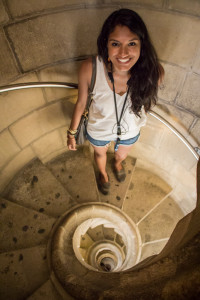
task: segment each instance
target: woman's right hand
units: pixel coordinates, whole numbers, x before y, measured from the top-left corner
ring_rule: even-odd
[[[76,147],[76,141],[74,136],[70,137],[68,135],[67,140],[67,145],[69,150],[76,151],[77,150]]]

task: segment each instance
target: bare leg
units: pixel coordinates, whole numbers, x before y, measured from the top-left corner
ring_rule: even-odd
[[[115,167],[117,171],[120,171],[122,169],[122,165],[121,164],[123,160],[125,160],[133,145],[127,146],[120,145],[118,149],[115,153]]]
[[[93,146],[94,150],[94,158],[96,163],[99,170],[99,171],[103,177],[104,181],[103,179],[104,182],[108,182],[108,175],[106,171],[107,154],[108,147],[97,147]]]

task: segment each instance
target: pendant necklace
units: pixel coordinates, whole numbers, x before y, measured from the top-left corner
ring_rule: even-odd
[[[118,114],[117,105],[115,89],[114,80],[112,72],[112,63],[111,66],[111,72],[108,72],[108,76],[113,86],[113,95],[115,107],[116,118],[117,124],[117,141],[115,145],[115,150],[116,152],[118,148],[120,143],[121,137],[121,124],[120,124],[124,111],[128,96],[129,92],[129,86],[128,88],[123,105],[120,116],[120,118],[118,118]]]

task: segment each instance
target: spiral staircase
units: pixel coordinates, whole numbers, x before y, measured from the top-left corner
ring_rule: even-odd
[[[0,300],[35,300],[46,299],[51,300],[72,299],[178,299],[172,297],[173,293],[165,289],[164,294],[156,293],[150,288],[157,286],[161,292],[164,279],[176,273],[175,258],[164,260],[166,245],[170,245],[170,237],[175,234],[178,241],[179,237],[174,231],[178,223],[186,214],[177,203],[174,198],[174,188],[162,178],[139,164],[137,157],[129,156],[124,163],[127,176],[125,181],[121,183],[117,181],[112,171],[113,147],[109,149],[107,169],[111,184],[111,191],[108,195],[104,195],[99,192],[97,185],[98,172],[94,163],[92,149],[88,142],[83,146],[79,146],[77,151],[73,152],[67,150],[61,155],[45,163],[36,158],[23,168],[14,178],[2,193],[0,199]],[[196,290],[195,295],[199,295],[197,274],[193,271],[191,279]],[[160,252],[162,259],[158,262],[157,269],[153,267],[152,259]],[[134,298],[124,287],[131,289],[130,279],[135,282]],[[149,261],[149,267],[144,274],[140,270],[144,265],[148,266]],[[186,261],[183,257],[176,260],[181,264]],[[200,248],[200,242],[196,242],[195,250]],[[168,263],[167,272],[164,265]],[[189,226],[191,216],[187,221]],[[186,299],[181,294],[180,299]]]

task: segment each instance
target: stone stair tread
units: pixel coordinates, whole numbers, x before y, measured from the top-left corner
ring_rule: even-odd
[[[25,300],[63,300],[63,299],[59,293],[57,291],[51,281],[52,280],[48,280],[40,287],[29,297]],[[71,296],[67,297],[67,292],[66,295],[65,299],[68,300],[68,299],[70,300],[74,299]]]
[[[49,234],[55,221],[55,219],[44,214],[38,212],[34,210],[30,209],[24,207],[2,198],[0,198],[0,228],[1,226],[0,235],[0,252],[8,251],[25,248],[32,247],[41,244],[46,244]]]
[[[38,211],[53,217],[57,217],[76,204],[69,194],[61,184],[46,167],[42,164],[40,160],[37,159],[33,161],[21,171],[8,189],[4,194],[5,198],[26,207],[31,208]]]
[[[159,254],[162,250],[168,241],[168,239],[166,240],[154,241],[156,242],[148,244],[144,244],[142,248],[140,261],[142,261],[147,258],[151,256]]]
[[[180,219],[184,217],[184,215],[180,208],[176,203],[171,197],[168,197],[158,206],[145,218],[141,222],[138,227],[140,231],[142,242],[145,243],[151,241],[167,238],[171,235],[176,225]]]
[[[46,164],[49,169],[54,175],[63,185],[69,192],[72,196],[78,203],[91,202],[95,202],[99,201],[99,199],[95,177],[94,170],[93,166],[88,147],[86,146],[79,146],[77,151],[67,151],[66,153],[52,161]]]
[[[102,202],[111,204],[120,208],[122,208],[122,207],[127,191],[129,185],[136,161],[136,159],[132,157],[127,157],[125,161],[123,163],[126,173],[126,178],[124,182],[118,182],[114,175],[112,165],[112,161],[114,156],[113,153],[108,153],[107,156],[107,169],[109,177],[110,183],[111,183],[110,192],[108,195],[103,195],[100,191],[99,193],[100,197],[100,201]],[[96,177],[98,181],[98,172],[96,168]]]
[[[167,195],[171,192],[172,188],[162,179],[156,175],[146,170],[136,167],[130,183],[129,188],[127,192],[123,206],[123,211],[128,214],[135,223],[138,223],[140,219],[141,219],[158,203]]]
[[[24,299],[31,294],[46,281],[47,281],[49,276],[48,272],[48,268],[46,256],[46,246],[39,246],[31,248],[18,250],[0,254],[0,283],[1,281],[0,290],[1,299],[10,300],[19,300]]]

